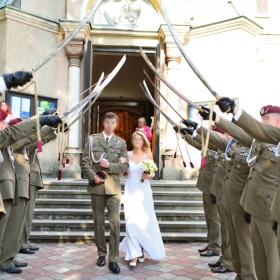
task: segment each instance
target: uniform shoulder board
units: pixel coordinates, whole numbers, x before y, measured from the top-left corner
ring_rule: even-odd
[[[99,134],[97,133],[95,134],[93,134],[89,137],[93,136],[97,136]]]
[[[124,139],[118,136],[117,137],[117,138],[123,141],[126,141]]]

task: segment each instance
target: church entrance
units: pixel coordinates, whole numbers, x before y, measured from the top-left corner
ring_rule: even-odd
[[[154,77],[146,65],[139,53],[128,53],[126,62],[118,74],[105,89],[91,110],[90,119],[90,130],[94,133],[102,132],[102,118],[105,113],[111,111],[116,113],[119,117],[119,122],[115,134],[126,140],[128,146],[128,150],[132,150],[131,141],[131,137],[138,125],[138,120],[141,116],[145,118],[148,126],[153,127],[154,108],[142,92],[138,85],[145,77],[143,73],[143,69],[146,69],[153,81]],[[107,74],[111,72],[120,59],[123,53],[111,52],[106,52],[93,52],[93,57],[92,61],[93,65],[93,82],[97,81],[102,71]],[[152,62],[155,60],[154,54],[150,54],[149,57]],[[150,92],[153,93],[154,91],[152,87],[150,87]]]

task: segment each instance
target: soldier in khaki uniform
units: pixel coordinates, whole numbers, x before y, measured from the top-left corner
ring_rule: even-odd
[[[244,111],[241,111],[239,120],[237,121],[244,130],[251,135],[251,136],[259,141],[274,144],[278,144],[277,151],[280,147],[279,145],[280,137],[280,128],[259,122],[254,118]],[[280,221],[280,186],[279,182],[277,188],[272,204],[271,209],[272,217],[278,224],[277,236],[278,240],[278,251],[280,257],[280,225],[279,227]],[[271,114],[279,114],[279,110],[277,106],[272,108],[270,108]],[[237,112],[239,111],[238,106],[235,111]],[[278,153],[279,155],[279,150]]]
[[[30,169],[30,198],[27,204],[27,210],[25,219],[24,226],[22,233],[20,253],[23,253],[30,250],[35,251],[39,250],[39,248],[31,244],[29,240],[30,234],[31,232],[33,219],[36,200],[37,195],[38,191],[44,188],[42,180],[42,176],[41,171],[40,164],[38,156],[36,139],[32,144],[29,144],[26,148],[28,152]],[[45,128],[49,131],[49,135],[45,136],[45,138],[41,132],[42,144],[45,145],[50,142],[56,139],[57,135],[55,131],[54,131],[48,127]]]
[[[117,125],[118,117],[115,113],[106,113],[103,119],[104,132],[90,136],[82,157],[81,168],[83,173],[89,180],[88,192],[91,194],[95,239],[98,250],[99,258],[97,262],[97,266],[104,266],[107,253],[104,225],[105,221],[105,206],[108,210],[108,217],[110,224],[109,257],[109,268],[114,273],[119,273],[120,269],[117,263],[119,258],[120,224],[120,209],[121,189],[119,173],[123,173],[127,172],[129,167],[128,163],[127,146],[125,141],[121,138],[114,135],[114,131]],[[127,159],[126,163],[120,165],[119,160],[120,157]],[[103,177],[106,172],[106,178]]]
[[[222,151],[218,149],[218,153],[216,159],[215,169],[214,174],[210,188],[210,191],[213,196],[217,204],[217,207],[221,223],[221,235],[222,239],[221,252],[222,252],[221,256],[217,262],[209,263],[209,266],[212,267],[212,271],[216,273],[224,273],[233,271],[232,258],[231,249],[229,241],[226,212],[226,208],[221,202],[221,196],[222,192],[223,184],[226,174],[226,161],[225,157],[224,150]],[[224,131],[220,129],[216,126],[213,126],[210,128],[221,136],[224,134]],[[206,131],[204,131],[206,136]]]
[[[277,239],[273,230],[274,223],[270,211],[271,206],[280,177],[280,158],[275,156],[276,147],[270,144],[266,144],[256,140],[252,144],[248,160],[251,167],[249,177],[242,197],[240,201],[246,211],[252,215],[252,234],[254,253],[255,266],[258,279],[280,279],[279,268],[279,258],[277,248]],[[235,123],[247,131],[245,124],[249,124],[240,118],[242,111],[235,108],[235,102],[224,96],[217,104],[223,112],[228,110],[235,115]],[[262,117],[263,121],[274,126],[280,124],[275,118],[271,118],[270,105],[262,108],[260,113]]]
[[[232,257],[232,262],[235,273],[237,274],[236,279],[240,280],[241,279],[255,280],[256,279],[253,255],[253,246],[251,236],[250,216],[239,203],[244,190],[249,172],[249,168],[247,162],[247,158],[249,149],[243,146],[240,142],[235,139],[232,139],[228,134],[228,140],[218,135],[211,132],[209,142],[221,150],[226,150],[225,155],[227,159],[227,168],[221,195],[221,202],[226,208],[226,214],[229,237],[229,242],[231,247]],[[233,135],[231,136],[241,136],[246,145],[250,145],[251,139],[244,131],[225,119],[221,118],[218,122],[216,119],[216,124],[225,131],[231,131]],[[209,112],[207,116],[203,116],[204,120],[209,118]],[[218,118],[214,112],[214,118]],[[235,130],[230,129],[228,127],[235,128]]]
[[[17,202],[17,196],[15,196],[15,177],[13,161],[14,161],[13,154],[9,146],[33,133],[35,133],[36,129],[36,119],[34,118],[4,129],[0,131],[0,151],[2,156],[0,158],[2,158],[0,168],[0,186],[1,194],[6,212],[6,216],[0,220],[0,254],[2,259],[4,254],[3,251],[3,240],[6,230],[9,219],[12,209],[12,205]],[[60,117],[54,116],[50,116],[46,117],[40,117],[40,126],[48,125],[56,127],[61,121]],[[17,263],[8,268],[3,270],[9,273],[20,273],[23,271],[16,267],[22,264]]]
[[[221,223],[221,231],[222,243],[221,248],[222,254],[218,261],[213,262],[208,264],[212,268],[211,270],[216,273],[224,273],[233,271],[231,248],[229,242],[228,230],[227,225],[226,208],[221,202],[221,196],[223,185],[224,180],[226,172],[226,162],[224,152],[222,152],[226,149],[219,150],[219,146],[215,145],[211,142],[211,138],[216,134],[223,135],[224,131],[215,126],[210,127],[214,131],[210,131],[211,135],[210,142],[209,142],[212,147],[215,147],[218,152],[216,159],[215,169],[213,179],[210,187],[210,191],[213,196],[213,198],[217,204],[217,207]],[[189,120],[186,120],[184,123],[197,129],[193,136],[196,140],[197,133],[201,134],[203,130],[204,135],[207,135],[208,130],[202,127],[198,127],[198,124],[193,122]],[[216,133],[212,132],[215,131]]]
[[[39,160],[37,150],[37,135],[32,135],[14,143],[13,148],[14,152],[16,152],[26,148],[28,154],[30,169],[30,192],[29,199],[27,205],[27,209],[25,218],[24,227],[22,231],[20,253],[27,254],[34,254],[34,251],[39,250],[39,248],[31,244],[28,240],[30,235],[36,199],[38,190],[43,188],[42,178]],[[44,126],[40,132],[42,140],[42,144],[44,145],[53,140],[56,139],[57,135],[56,131],[52,128],[48,126]],[[47,115],[51,115],[47,111],[42,114]]]
[[[217,151],[213,151],[217,149],[213,146],[209,145],[209,149],[206,156],[206,168],[200,168],[200,170],[197,182],[197,188],[202,191],[203,195],[203,205],[205,216],[208,232],[207,237],[208,241],[208,245],[204,248],[199,250],[202,256],[208,256],[206,257],[215,256],[219,256],[221,253],[221,225],[217,208],[217,205],[213,203],[211,196],[210,189],[211,184],[214,173]],[[201,139],[198,134],[195,139],[191,136],[194,130],[192,129],[184,128],[180,131],[185,135],[184,137],[187,142],[198,150],[202,150]]]

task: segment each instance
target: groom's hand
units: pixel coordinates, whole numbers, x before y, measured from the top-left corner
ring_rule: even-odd
[[[110,166],[110,164],[108,160],[104,158],[102,158],[100,162],[100,166],[104,168],[109,168]]]
[[[104,182],[103,178],[102,180],[98,175],[95,175],[93,178],[93,179],[96,184],[100,184]]]

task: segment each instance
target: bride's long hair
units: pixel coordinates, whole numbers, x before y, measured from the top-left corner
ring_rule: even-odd
[[[150,154],[151,152],[150,143],[146,136],[142,132],[138,131],[135,131],[132,135],[131,141],[133,146],[133,138],[138,135],[140,135],[143,139],[143,145],[142,149],[145,153]]]

